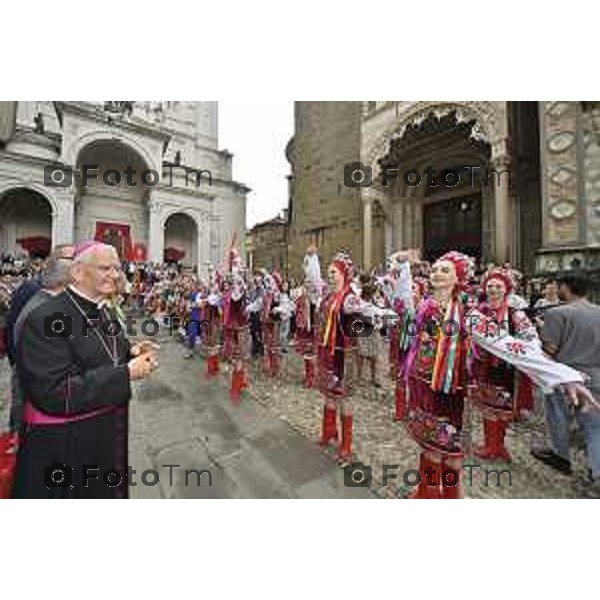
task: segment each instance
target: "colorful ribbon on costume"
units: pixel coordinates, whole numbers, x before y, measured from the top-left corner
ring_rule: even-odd
[[[462,321],[462,316],[461,303],[457,298],[453,298],[447,308],[444,320],[444,323],[456,323],[459,327],[459,332],[452,331],[450,335],[438,329],[437,335],[438,339],[431,384],[432,390],[448,394],[454,392],[459,387],[463,355],[463,347],[461,341],[461,334],[460,329]]]
[[[344,292],[337,293],[332,301],[328,312],[323,340],[323,346],[328,347],[331,355],[335,354],[337,333],[337,322],[341,304],[344,298],[345,294]]]

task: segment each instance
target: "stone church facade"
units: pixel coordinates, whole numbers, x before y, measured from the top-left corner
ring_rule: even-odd
[[[13,253],[25,250],[42,254],[55,245],[93,238],[109,242],[117,247],[123,259],[152,261],[177,260],[202,272],[209,262],[220,262],[234,236],[243,245],[247,188],[232,180],[232,155],[218,148],[217,102],[32,102],[3,103],[3,135],[0,141],[0,251]]]
[[[288,158],[292,166],[290,267],[294,270],[308,243],[317,243],[325,260],[342,247],[350,251],[361,268],[383,265],[386,256],[395,249],[417,247],[431,260],[449,248],[463,249],[484,263],[509,261],[531,275],[583,268],[597,280],[600,273],[600,102],[437,102],[367,101],[363,102],[296,102],[295,135],[288,148]],[[372,170],[372,181],[362,181],[363,185],[349,188],[343,176],[347,165],[360,163]]]

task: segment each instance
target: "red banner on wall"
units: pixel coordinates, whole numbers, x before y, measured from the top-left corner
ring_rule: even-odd
[[[17,239],[17,242],[29,253],[30,257],[38,257],[45,258],[50,253],[51,247],[51,238],[44,236],[31,236]]]
[[[178,262],[182,260],[185,256],[185,251],[174,247],[168,247],[164,249],[164,262]]]
[[[133,251],[129,225],[114,223],[96,221],[96,229],[95,240],[114,246],[116,248],[121,260],[133,260]]]

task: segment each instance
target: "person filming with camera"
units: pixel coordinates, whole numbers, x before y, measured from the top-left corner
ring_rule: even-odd
[[[121,266],[115,247],[94,241],[86,241],[76,245],[71,272],[71,283],[64,292],[50,299],[30,313],[23,324],[17,346],[16,365],[25,400],[13,494],[17,498],[124,498],[128,496],[127,468],[128,406],[131,396],[131,382],[148,377],[158,366],[156,344],[146,341],[131,345],[107,301],[116,292]]]

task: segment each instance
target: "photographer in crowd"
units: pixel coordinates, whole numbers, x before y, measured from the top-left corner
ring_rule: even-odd
[[[547,309],[545,313],[541,335],[544,350],[556,359],[583,373],[589,377],[588,388],[596,398],[600,400],[600,307],[587,300],[588,288],[588,280],[584,276],[572,274],[558,278],[558,298],[566,304]],[[571,425],[574,419],[582,432],[585,440],[589,470],[589,482],[600,489],[600,411],[574,407],[566,400],[563,392],[557,391],[544,397],[547,430],[550,440],[550,448],[532,448],[532,456],[563,473],[571,473],[570,447],[571,433]]]

